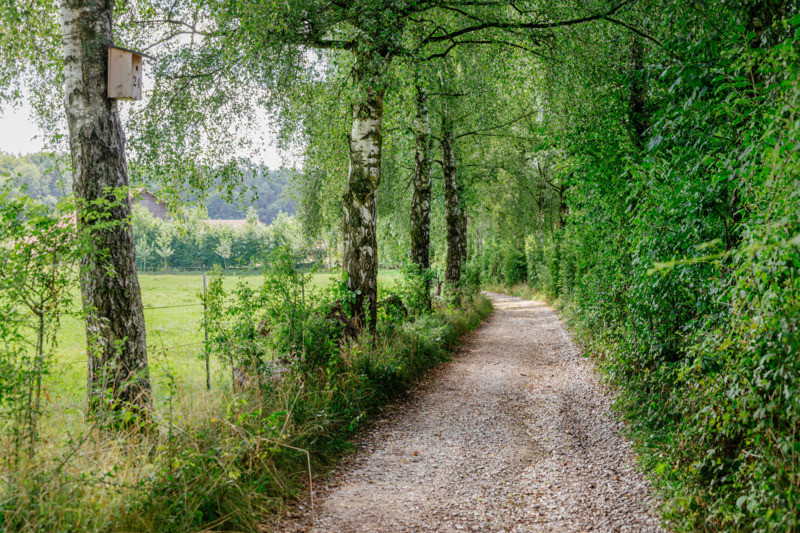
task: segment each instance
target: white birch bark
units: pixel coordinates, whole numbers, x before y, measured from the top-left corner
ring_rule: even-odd
[[[73,190],[82,207],[78,217],[79,229],[91,237],[92,249],[82,257],[80,278],[88,345],[88,389],[91,408],[99,407],[110,396],[114,408],[129,406],[148,409],[151,401],[143,310],[135,262],[133,237],[129,221],[128,179],[125,156],[125,139],[116,101],[107,98],[107,48],[112,44],[113,0],[62,0],[60,8],[64,56],[65,95],[64,102],[69,128],[69,137],[73,168]]]
[[[368,321],[370,328],[375,329],[377,317],[377,242],[376,234],[377,208],[376,193],[381,179],[381,161],[383,113],[383,90],[370,85],[376,79],[365,71],[372,62],[368,59],[358,57],[355,76],[357,92],[352,108],[353,115],[351,132],[349,136],[350,163],[347,189],[343,196],[344,211],[342,225],[344,268],[348,275],[347,288],[355,293],[353,315],[363,324]]]
[[[443,180],[445,203],[445,219],[447,231],[447,249],[445,275],[445,282],[454,298],[458,301],[462,266],[462,233],[465,227],[461,219],[463,214],[460,204],[455,155],[455,143],[454,126],[451,111],[445,102],[442,113],[441,141],[442,157]]]

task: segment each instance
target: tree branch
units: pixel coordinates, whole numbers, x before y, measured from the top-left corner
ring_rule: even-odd
[[[514,29],[550,29],[575,25],[607,18],[615,13],[627,5],[638,0],[625,0],[607,12],[580,18],[554,22],[501,22],[497,21],[493,22],[487,22],[453,31],[447,34],[435,36],[431,35],[422,42],[423,45],[433,43],[447,41],[452,41],[459,36],[480,31],[487,29],[501,29],[505,30]]]
[[[421,60],[424,61],[434,60],[433,59],[446,57],[452,49],[459,45],[465,44],[480,45],[504,45],[515,48],[521,49],[538,57],[544,58],[546,57],[534,50],[508,41],[500,40],[488,40],[466,40],[454,41],[443,53],[433,54]]]
[[[455,136],[456,140],[457,139],[468,136],[477,135],[485,135],[485,133],[511,125],[523,119],[533,115],[539,112],[538,108],[533,111],[524,114],[506,123],[498,125],[488,128],[481,130],[477,130],[460,134]]]
[[[191,30],[191,32],[183,32],[186,33],[196,34],[202,36],[219,35],[215,33],[210,33],[203,31],[197,30],[195,25],[187,23],[183,21],[168,18],[166,19],[140,20],[134,20],[133,23],[142,25],[147,24],[169,24],[181,26],[185,27]]]
[[[634,33],[657,44],[658,46],[663,48],[665,46],[659,40],[649,35],[644,33],[628,24],[621,21],[622,20],[615,19],[609,16],[603,18],[608,21],[622,26]]]
[[[352,41],[323,40],[314,40],[304,41],[299,44],[313,48],[321,49],[340,50],[344,51],[352,49],[353,45]]]

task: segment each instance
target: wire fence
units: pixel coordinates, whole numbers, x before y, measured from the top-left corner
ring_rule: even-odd
[[[204,327],[205,302],[198,303],[173,304],[165,305],[145,305],[143,309],[146,321],[155,311],[188,308],[203,308],[203,313],[195,323],[182,323],[184,328],[176,328],[174,322],[163,328],[158,325],[149,324],[147,328],[148,335],[147,350],[149,358],[159,359],[163,357],[202,360],[205,364],[206,380],[207,388],[210,389],[210,374],[209,355],[205,349],[208,337]],[[165,337],[174,337],[181,334],[185,334],[188,329],[194,331],[205,339],[195,341],[172,344],[165,342]],[[53,367],[74,367],[82,364],[88,366],[88,355],[78,359],[67,361],[59,361],[51,363]],[[181,351],[192,347],[203,348],[194,352],[189,356]],[[206,272],[197,272],[203,274],[203,295],[206,290]]]
[[[186,307],[195,307],[204,305],[200,303],[201,304],[180,304],[176,305],[156,306],[144,306],[145,311],[149,310],[158,309],[166,309]]]
[[[146,268],[140,265],[136,268],[139,274],[156,275],[202,274],[207,272],[212,268],[208,266],[196,267],[171,267],[156,266]],[[221,265],[216,265],[220,268],[223,275],[259,274],[264,271],[262,265],[229,265],[224,267]]]

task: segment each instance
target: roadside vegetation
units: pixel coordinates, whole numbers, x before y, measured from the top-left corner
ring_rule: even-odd
[[[0,156],[0,394],[2,454],[0,529],[256,529],[255,509],[277,510],[287,498],[307,489],[309,456],[313,472],[371,412],[435,362],[489,309],[476,290],[499,284],[556,302],[615,387],[648,472],[663,490],[665,524],[678,531],[797,531],[800,505],[800,286],[800,6],[780,0],[590,0],[584,1],[472,0],[128,0],[0,1],[0,107],[29,103],[54,156]],[[208,272],[203,333],[159,330],[157,314],[195,323],[200,308],[149,309],[150,280],[138,274],[184,269]],[[53,411],[59,349],[82,344],[86,367],[84,390],[69,391],[73,419]],[[143,51],[146,76],[128,87],[131,100],[109,98],[109,47]],[[182,335],[210,356],[211,394],[202,393],[205,375],[186,378],[176,361]],[[257,162],[267,139],[298,168],[269,171]],[[135,190],[156,192],[158,217],[130,204]],[[259,275],[234,283],[212,265]],[[336,269],[331,284],[316,284],[312,267]],[[233,228],[204,221],[212,215],[247,220]],[[394,280],[379,279],[379,265],[400,270]],[[165,297],[179,306],[185,297],[166,291]],[[76,370],[65,381],[84,380]]]
[[[12,531],[183,531],[212,529],[254,531],[278,517],[291,499],[305,498],[316,477],[350,446],[348,437],[385,403],[400,394],[424,372],[447,357],[460,338],[492,312],[488,299],[466,291],[462,307],[439,301],[427,308],[427,279],[411,267],[398,275],[382,276],[381,294],[385,296],[374,334],[356,327],[349,317],[350,298],[341,275],[323,275],[296,269],[298,255],[284,247],[265,257],[265,274],[240,278],[223,277],[220,270],[211,273],[208,291],[203,295],[198,276],[142,276],[145,305],[157,300],[171,304],[164,310],[173,314],[159,326],[150,321],[149,374],[153,387],[153,407],[146,416],[127,408],[93,416],[87,412],[85,338],[77,331],[79,312],[74,304],[74,273],[67,262],[76,260],[78,238],[71,226],[55,226],[60,247],[47,254],[35,251],[24,239],[7,240],[1,277],[4,310],[14,312],[30,297],[7,284],[14,283],[54,300],[41,323],[37,314],[18,313],[4,319],[3,397],[0,527]],[[40,246],[51,233],[59,215],[25,197],[5,198],[1,212],[6,234],[35,235]],[[185,354],[173,348],[191,337],[201,346]],[[206,389],[204,360],[208,353],[213,387]],[[203,298],[206,309],[191,302]],[[71,361],[78,351],[84,358]]]
[[[480,269],[484,281],[518,296],[548,300],[562,309],[572,328],[619,391],[618,407],[628,420],[645,470],[663,490],[665,523],[677,531],[796,531],[800,524],[798,493],[800,474],[799,406],[800,328],[800,196],[798,50],[800,15],[783,2],[719,2],[701,7],[696,3],[667,4],[662,24],[648,26],[647,39],[632,36],[623,52],[602,38],[590,44],[583,30],[572,33],[581,56],[565,60],[575,68],[553,67],[542,87],[549,87],[557,110],[539,135],[552,150],[538,153],[536,167],[527,180],[509,181],[505,188],[487,188],[495,195],[529,198],[536,207],[508,219],[506,203],[496,202],[494,239],[485,244]],[[614,66],[578,75],[579,66],[587,56]],[[531,220],[510,230],[501,232],[502,221]],[[603,50],[619,50],[620,56],[601,58]]]
[[[170,395],[162,392],[171,387],[176,388],[178,396],[205,392],[206,386],[203,292],[202,274],[193,271],[185,274],[144,274],[139,276],[148,336],[148,356],[155,397],[162,405]],[[72,300],[69,312],[61,318],[52,354],[52,366],[42,383],[53,421],[48,423],[49,430],[55,434],[82,423],[85,413],[84,402],[87,376],[86,335],[83,319],[77,311],[80,307],[80,294],[74,285],[69,292]],[[223,289],[229,292],[242,283],[255,288],[263,283],[262,268],[244,274],[219,271]],[[230,367],[218,358],[211,357],[209,373],[214,388],[231,388]],[[336,276],[329,272],[309,272],[308,291],[328,290]],[[391,291],[396,281],[398,270],[382,270],[378,277],[382,292]]]

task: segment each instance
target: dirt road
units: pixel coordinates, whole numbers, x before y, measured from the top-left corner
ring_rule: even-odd
[[[635,468],[630,444],[620,434],[621,425],[609,415],[611,398],[598,381],[591,364],[572,343],[555,313],[542,303],[490,293],[496,311],[464,344],[459,354],[421,386],[410,401],[397,406],[359,441],[363,449],[318,493],[313,527],[310,514],[284,524],[285,531],[305,530],[343,532],[469,531],[630,532],[660,531],[650,492],[641,474]]]

